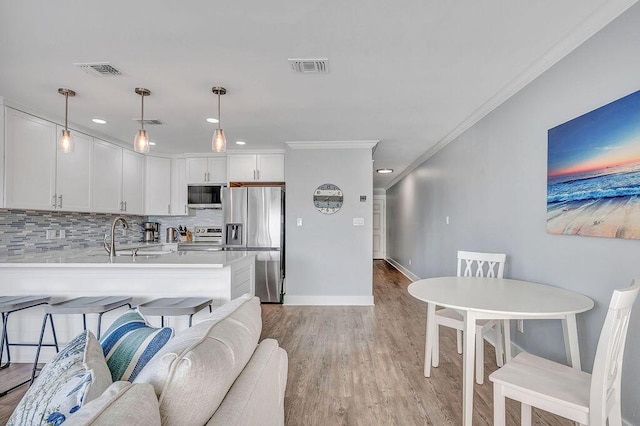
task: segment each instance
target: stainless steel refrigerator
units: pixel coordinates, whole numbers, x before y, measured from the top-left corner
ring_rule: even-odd
[[[285,196],[284,187],[238,187],[226,188],[223,194],[223,206],[225,221],[225,250],[242,250],[259,251],[256,257],[256,294],[260,299],[262,303],[282,303],[284,273],[285,275],[284,252],[284,210]]]

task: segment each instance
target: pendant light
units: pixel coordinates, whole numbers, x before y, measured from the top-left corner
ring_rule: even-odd
[[[68,153],[73,152],[74,148],[73,141],[71,137],[70,132],[68,129],[68,100],[69,96],[73,97],[77,94],[71,89],[59,88],[57,92],[65,96],[65,127],[61,134],[57,145],[58,151],[64,153]]]
[[[221,118],[220,111],[220,96],[226,94],[226,88],[216,86],[212,88],[212,92],[218,96],[218,127],[215,131],[212,140],[212,150],[215,152],[226,152],[226,139],[223,131],[220,127],[220,122]]]
[[[151,93],[148,89],[142,88],[135,88],[135,93],[141,96],[141,128],[136,135],[134,142],[134,151],[142,153],[149,153],[149,138],[144,128],[144,97],[150,95]]]

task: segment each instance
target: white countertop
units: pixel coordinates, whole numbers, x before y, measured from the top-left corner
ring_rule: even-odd
[[[118,267],[128,268],[133,267],[173,268],[177,267],[200,268],[222,268],[256,255],[256,252],[244,251],[222,251],[206,252],[196,251],[192,252],[186,251],[182,252],[174,251],[170,253],[161,254],[145,254],[144,248],[140,250],[137,256],[125,255],[120,255],[111,260],[104,249],[88,249],[84,250],[64,251],[52,251],[42,254],[6,257],[0,260],[0,268],[13,267],[78,267],[82,268],[99,266]],[[116,250],[122,252],[130,250],[130,246],[122,246]],[[152,250],[156,246],[146,246],[146,250]],[[155,250],[156,253],[162,252],[164,250]]]

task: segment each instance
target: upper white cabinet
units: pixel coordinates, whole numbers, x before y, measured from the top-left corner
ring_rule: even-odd
[[[86,212],[91,211],[91,196],[92,160],[94,139],[91,137],[78,132],[71,132],[74,145],[74,152],[67,153],[57,152],[57,164],[56,185],[57,209],[67,211],[79,211]],[[57,135],[59,136],[63,128],[57,125]]]
[[[171,159],[171,189],[170,212],[171,215],[188,215],[187,200],[187,172],[186,159],[176,159]]]
[[[93,185],[93,211],[109,213],[143,214],[144,184],[144,156],[103,141],[95,140],[94,144],[93,167],[94,174]]]
[[[226,158],[221,156],[216,157],[206,157],[186,158],[187,175],[187,183],[192,184],[221,183],[225,183],[227,175],[227,165]]]
[[[170,215],[171,191],[171,159],[151,156],[146,156],[145,179],[145,215]]]
[[[144,214],[144,178],[145,156],[123,148],[122,166],[123,174],[123,187],[122,191],[123,211],[128,214]]]
[[[94,145],[93,168],[94,172],[93,187],[93,210],[97,212],[112,213],[122,213],[122,148],[104,141],[99,140],[95,140]]]
[[[285,178],[284,173],[284,154],[275,153],[277,154],[229,154],[227,158],[228,176],[228,181],[233,182],[283,182]]]
[[[5,107],[6,177],[6,208],[77,211],[90,211],[91,189],[91,158],[94,139],[78,132],[71,132],[75,147],[73,152],[65,154],[57,152],[57,131],[63,129],[48,121]]]

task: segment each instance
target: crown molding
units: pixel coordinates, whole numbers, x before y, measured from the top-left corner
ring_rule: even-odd
[[[351,141],[288,141],[284,144],[293,149],[357,149],[366,148],[370,149],[375,147],[379,142],[379,140],[355,140]]]
[[[387,191],[419,166],[457,138],[507,100],[537,78],[628,9],[639,0],[612,0],[607,2],[595,11],[580,24],[573,29],[567,36],[550,49],[540,58],[532,63],[528,68],[513,79],[509,83],[475,111],[448,134],[415,160],[384,187]]]

